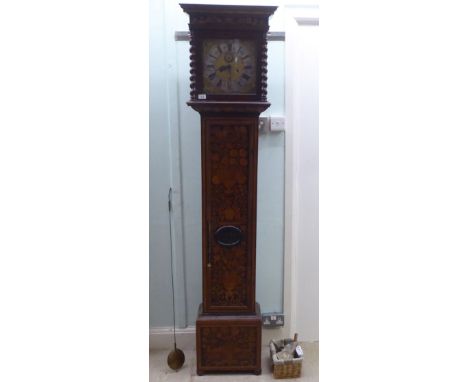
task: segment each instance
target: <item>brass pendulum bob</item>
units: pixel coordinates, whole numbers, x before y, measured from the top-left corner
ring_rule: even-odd
[[[172,188],[170,188],[168,198],[169,220],[170,241],[171,249],[171,271],[172,289],[173,311],[173,328],[174,344],[174,348],[169,354],[167,358],[167,363],[170,368],[177,371],[182,367],[185,361],[185,356],[182,350],[177,348],[176,344],[175,325],[175,300],[174,285],[173,266],[172,243],[171,213],[172,209]]]
[[[169,367],[174,370],[179,370],[183,365],[185,360],[185,356],[182,350],[178,349],[174,343],[174,348],[169,354],[167,358],[167,362]]]

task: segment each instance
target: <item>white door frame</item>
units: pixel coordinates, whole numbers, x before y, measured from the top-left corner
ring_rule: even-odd
[[[291,336],[297,331],[304,341],[318,341],[318,280],[311,280],[312,294],[317,298],[299,298],[299,285],[302,284],[303,270],[299,271],[305,257],[313,256],[314,273],[318,275],[318,163],[307,169],[307,177],[313,178],[314,187],[308,190],[314,198],[309,206],[311,210],[304,211],[304,206],[301,202],[301,191],[304,181],[304,168],[300,169],[305,155],[312,152],[318,159],[318,45],[319,8],[317,4],[293,6],[285,6],[285,30],[286,34],[285,53],[285,84],[286,115],[285,190],[285,246],[284,269],[284,309],[286,314],[284,335]],[[304,240],[304,236],[313,241],[311,252],[306,252],[299,244]],[[317,62],[313,67],[304,67],[304,52],[309,53],[308,61]],[[301,222],[301,214],[313,216],[310,223],[305,227]],[[311,309],[317,313],[308,323],[309,327],[305,330],[302,320],[309,319]],[[303,106],[305,93],[310,97],[307,110]],[[304,129],[312,129],[307,132],[307,138],[312,138],[310,142],[300,138],[306,135]],[[304,70],[309,72],[309,82],[304,82]],[[305,40],[304,34],[315,38]],[[304,49],[306,43],[308,49]]]

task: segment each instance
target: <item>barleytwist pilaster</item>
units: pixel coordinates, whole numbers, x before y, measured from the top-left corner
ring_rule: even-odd
[[[267,53],[268,47],[267,49],[266,32],[262,41],[262,42],[260,50],[260,65],[261,75],[260,73],[261,79],[260,77],[261,82],[260,84],[261,90],[260,88],[261,101],[267,101],[267,57],[268,59]]]
[[[192,100],[196,100],[196,72],[197,62],[196,49],[191,35],[190,38],[190,88],[191,88],[190,92],[190,96]]]

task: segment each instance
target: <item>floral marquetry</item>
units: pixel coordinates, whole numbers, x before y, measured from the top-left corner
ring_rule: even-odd
[[[209,249],[210,267],[206,282],[209,287],[206,291],[205,306],[207,310],[241,309],[246,311],[253,310],[255,302],[253,295],[253,268],[254,254],[251,250],[251,245],[254,238],[252,234],[252,217],[249,213],[252,201],[251,196],[253,192],[254,168],[250,163],[256,163],[255,151],[250,149],[257,138],[256,120],[251,118],[232,118],[228,121],[224,119],[214,118],[206,118],[203,130],[205,141],[205,172],[207,180],[205,184],[205,191],[210,200],[208,233],[207,237]],[[224,226],[233,226],[240,230],[240,240],[230,247],[217,241],[214,232]]]
[[[241,327],[243,326],[221,326],[219,327],[205,327],[201,328],[202,344],[202,363],[206,363],[213,366],[231,366],[236,365],[245,367],[257,364],[257,355],[255,346],[259,329],[253,326]]]

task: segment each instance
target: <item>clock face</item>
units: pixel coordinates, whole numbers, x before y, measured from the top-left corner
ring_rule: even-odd
[[[256,89],[256,54],[254,41],[249,40],[231,39],[208,39],[203,42],[203,85],[205,94],[244,94],[255,93]]]

